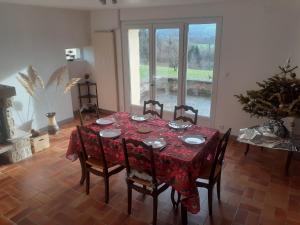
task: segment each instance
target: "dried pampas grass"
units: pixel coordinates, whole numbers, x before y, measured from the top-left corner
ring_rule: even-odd
[[[63,66],[54,71],[52,75],[51,75],[47,84],[46,87],[48,87],[52,84],[56,82],[56,86],[58,86],[62,83],[64,76],[64,75],[68,74],[66,73],[67,71],[67,66],[65,66],[67,65]]]
[[[43,89],[45,88],[43,79],[39,76],[37,71],[31,64],[28,68],[27,72],[29,77],[32,81],[34,85],[35,86],[39,85],[41,89],[42,87]]]
[[[17,77],[17,79],[21,85],[22,85],[29,95],[33,97],[34,95],[34,90],[28,81],[22,78],[22,75],[21,77]]]
[[[34,83],[31,79],[30,77],[23,73],[19,72],[20,77],[19,78],[23,80],[24,84],[25,82],[29,88],[33,90],[34,93]]]
[[[29,95],[33,97],[35,93],[35,89],[39,86],[40,88],[44,88],[44,83],[42,79],[38,74],[36,70],[30,65],[27,70],[28,75],[25,74],[21,72],[19,72],[19,77],[17,77],[17,79],[19,82],[25,89]]]
[[[64,92],[65,93],[66,93],[71,90],[71,88],[75,86],[81,79],[82,78],[73,78],[65,85]]]
[[[18,75],[17,79],[19,82],[25,89],[30,96],[34,97],[36,88],[40,87],[40,88],[44,89],[45,87],[43,79],[38,74],[37,70],[31,65],[29,65],[27,71],[28,75],[25,74],[21,72],[19,72],[19,77]],[[56,83],[57,87],[62,84],[64,78],[67,73],[67,67],[68,66],[64,65],[53,72],[48,81],[46,87],[48,87],[52,84]],[[71,90],[71,88],[77,84],[81,79],[82,78],[72,78],[64,87],[64,93],[66,93]]]

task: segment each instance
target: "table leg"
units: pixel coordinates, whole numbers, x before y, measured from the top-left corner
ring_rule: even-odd
[[[187,225],[188,224],[187,209],[181,202],[181,213],[182,225]]]
[[[289,175],[289,169],[291,161],[293,154],[293,153],[294,152],[290,151],[289,150],[288,155],[286,163],[285,168],[286,175]]]
[[[245,154],[245,157],[248,153],[250,148],[250,145],[248,144],[246,144],[246,150],[244,154]]]

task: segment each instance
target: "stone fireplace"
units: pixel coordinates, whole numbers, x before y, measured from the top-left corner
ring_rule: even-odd
[[[15,88],[13,87],[8,86],[0,85],[0,143],[5,143],[8,139],[13,137],[15,133],[15,127],[11,109],[12,105],[12,101],[11,97],[15,96],[16,94]]]
[[[30,138],[31,134],[20,130],[16,129],[12,111],[13,101],[12,97],[16,95],[16,91],[14,87],[4,85],[0,85],[0,152],[1,160],[4,156],[10,162],[17,162],[26,158],[30,157],[32,154],[31,149]]]

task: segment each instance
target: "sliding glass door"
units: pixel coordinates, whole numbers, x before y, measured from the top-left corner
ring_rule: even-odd
[[[214,116],[214,109],[216,80],[218,64],[218,45],[220,33],[220,21],[216,19],[201,21],[187,21],[172,23],[169,21],[165,23],[134,24],[130,23],[123,24],[122,35],[123,33],[123,50],[125,81],[125,96],[126,110],[130,112],[141,113],[144,100],[152,99],[157,100],[164,104],[164,114],[166,119],[171,119],[175,106],[182,104],[190,105],[199,110],[199,122],[210,126]]]
[[[139,29],[128,29],[128,50],[130,82],[130,104],[134,106],[143,106],[144,101],[153,98],[150,89],[150,64],[149,39],[150,41],[149,32],[149,28],[141,28]]]
[[[155,25],[154,28],[154,72],[153,70],[154,77],[153,88],[154,86],[153,95],[154,99],[164,104],[164,109],[165,113],[172,114],[174,110],[174,107],[180,103],[179,90],[179,84],[182,67],[179,62],[180,62],[181,48],[181,30],[178,24],[172,27],[169,25],[161,26],[163,25]]]
[[[184,99],[186,104],[191,106],[199,110],[199,115],[205,117],[210,117],[211,113],[213,81],[215,62],[216,30],[217,27],[215,23],[210,24],[189,24],[187,27],[187,42],[186,69],[186,77],[185,81],[186,85],[185,97]]]

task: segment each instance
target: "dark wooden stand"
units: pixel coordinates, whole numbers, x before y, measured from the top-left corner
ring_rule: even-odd
[[[82,107],[83,103],[83,99],[87,99],[88,103],[91,105],[93,104],[93,100],[97,102],[93,105],[96,105],[98,109],[99,108],[98,103],[98,97],[97,84],[95,83],[89,82],[91,81],[87,81],[83,83],[78,83],[79,100],[80,104],[80,108]],[[86,87],[87,91],[86,94],[82,94],[82,92],[81,88],[84,88],[82,87]],[[94,87],[95,87],[95,90],[93,94],[92,95],[91,88]],[[92,112],[91,108],[89,108],[89,112],[91,110]]]
[[[293,154],[293,151],[288,151],[288,154],[285,166],[285,174],[288,175],[289,175],[289,169],[291,162]],[[246,149],[244,155],[245,153],[245,157],[248,153],[250,148],[250,144],[246,144]],[[263,148],[265,147],[261,147],[261,150],[265,149]]]

